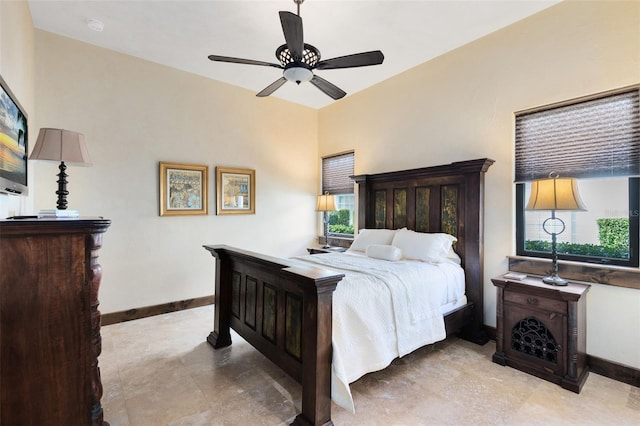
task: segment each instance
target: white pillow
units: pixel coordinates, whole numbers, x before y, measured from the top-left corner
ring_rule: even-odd
[[[365,252],[367,247],[373,244],[390,245],[396,233],[396,230],[382,229],[362,229],[354,240],[349,249],[351,251],[356,251]]]
[[[366,249],[366,254],[368,257],[378,259],[390,261],[398,261],[402,258],[402,254],[401,250],[397,247],[391,245],[371,244]]]
[[[458,240],[449,234],[441,233],[420,233],[405,229],[398,230],[392,241],[392,245],[400,248],[403,258],[412,260],[431,261],[435,261],[448,257],[453,242]]]
[[[447,260],[448,259],[459,265],[461,264],[461,259],[458,254],[454,251],[453,247],[451,247],[447,256]]]

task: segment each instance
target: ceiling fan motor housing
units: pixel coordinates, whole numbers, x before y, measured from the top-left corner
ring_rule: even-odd
[[[302,63],[307,65],[311,68],[315,67],[319,61],[321,56],[319,50],[315,47],[309,44],[304,43],[304,49],[301,57],[298,62],[302,62]],[[284,45],[279,46],[275,53],[276,57],[282,66],[286,68],[287,65],[291,63],[296,62],[296,60],[291,53],[287,45],[283,44]]]

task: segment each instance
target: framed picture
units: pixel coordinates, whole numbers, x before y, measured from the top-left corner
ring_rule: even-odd
[[[208,166],[160,162],[160,216],[183,215],[204,215],[208,214]]]
[[[255,214],[255,170],[217,167],[216,172],[217,196],[217,215],[230,214]]]

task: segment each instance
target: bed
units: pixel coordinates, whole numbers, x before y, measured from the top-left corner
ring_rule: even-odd
[[[205,249],[212,254],[216,262],[214,328],[206,340],[216,349],[231,345],[231,328],[302,385],[302,410],[292,424],[303,425],[331,425],[332,367],[333,355],[333,293],[347,273],[331,264],[329,259],[341,255],[329,254],[311,258],[281,259],[223,245],[205,245]],[[382,230],[403,230],[409,232],[446,234],[455,237],[454,247],[463,270],[465,300],[449,308],[443,322],[433,330],[436,340],[453,333],[480,344],[487,342],[483,318],[483,220],[484,176],[493,160],[479,159],[431,167],[394,172],[353,176],[358,186],[358,225],[360,229]],[[415,349],[408,344],[402,352]],[[352,377],[342,378],[348,384]],[[381,347],[390,343],[382,340]],[[346,401],[335,401],[344,406]]]

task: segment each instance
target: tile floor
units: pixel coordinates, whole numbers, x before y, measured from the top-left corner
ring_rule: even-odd
[[[232,347],[214,351],[205,341],[213,322],[213,305],[102,327],[103,351],[99,359],[104,390],[102,401],[105,419],[113,426],[206,425],[285,425],[295,417],[300,405],[300,386],[235,334]],[[640,389],[591,373],[580,395],[511,368],[500,366],[490,361],[496,345],[492,341],[482,347],[457,339],[451,339],[417,351],[395,362],[385,370],[367,375],[352,385],[356,409],[355,415],[333,404],[332,419],[338,425],[640,425]]]

